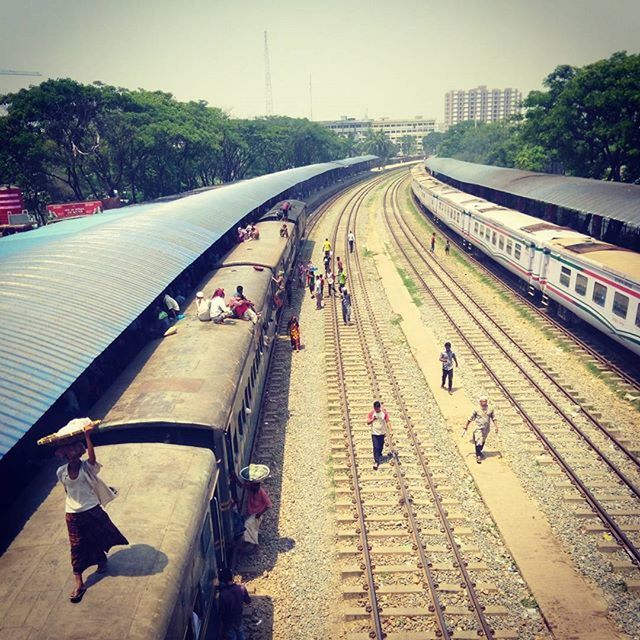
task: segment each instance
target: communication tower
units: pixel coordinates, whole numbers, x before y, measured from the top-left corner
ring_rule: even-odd
[[[266,110],[266,115],[269,116],[273,115],[273,99],[270,69],[270,62],[267,31],[265,29],[264,34],[264,53],[265,75],[265,88]]]

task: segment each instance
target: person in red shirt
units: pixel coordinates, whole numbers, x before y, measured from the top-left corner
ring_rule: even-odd
[[[238,485],[247,490],[245,506],[245,526],[244,541],[253,545],[258,545],[259,541],[259,531],[262,517],[267,510],[271,508],[273,504],[268,494],[260,482],[254,481],[245,482],[233,474],[232,478]]]

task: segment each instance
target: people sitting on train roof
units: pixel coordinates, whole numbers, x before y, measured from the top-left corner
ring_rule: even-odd
[[[244,294],[243,286],[238,284],[236,291],[236,295],[230,299],[229,306],[237,318],[241,319],[250,320],[254,325],[257,324],[260,314],[256,313],[254,303],[247,298]]]
[[[198,291],[196,295],[196,304],[198,319],[204,322],[211,320],[211,301],[205,299],[203,291]]]
[[[210,316],[212,321],[217,324],[223,324],[225,319],[233,316],[234,314],[232,310],[225,304],[224,296],[225,294],[224,289],[218,287],[215,291],[210,302]]]
[[[176,320],[180,311],[180,306],[178,302],[172,297],[167,293],[164,295],[163,302],[165,307],[168,315],[172,320]]]
[[[281,227],[280,232],[280,237],[284,238],[288,238],[289,236],[288,228],[286,224],[286,223]]]
[[[240,243],[245,241],[246,237],[246,232],[244,228],[240,226],[237,228],[238,240]]]
[[[254,225],[251,229],[250,237],[254,240],[259,240],[260,238],[260,233],[258,227]]]

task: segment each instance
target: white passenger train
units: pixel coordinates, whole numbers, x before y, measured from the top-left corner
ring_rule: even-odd
[[[453,230],[467,243],[493,259],[527,283],[532,295],[539,291],[544,303],[552,302],[569,311],[637,354],[640,354],[640,254],[592,238],[581,233],[493,203],[452,187],[434,178],[427,173],[422,163],[412,168],[412,189],[417,200],[439,220]]]

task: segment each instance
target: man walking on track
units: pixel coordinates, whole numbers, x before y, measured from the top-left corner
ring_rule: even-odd
[[[355,237],[354,232],[350,230],[348,234],[348,240],[350,252],[353,253],[354,246],[355,242]]]
[[[466,424],[463,431],[463,436],[471,422],[475,422],[473,433],[473,438],[475,446],[476,460],[479,465],[485,456],[482,451],[486,441],[492,420],[496,428],[496,433],[500,433],[495,413],[493,409],[489,410],[488,404],[488,400],[486,396],[480,396],[479,401],[480,407],[473,412]]]
[[[383,447],[384,447],[385,436],[392,431],[387,411],[382,406],[379,400],[373,403],[373,409],[367,414],[367,424],[371,426],[372,432],[373,456],[374,460],[373,469],[377,470],[381,460]]]
[[[456,367],[459,365],[455,354],[451,349],[451,342],[446,342],[444,346],[445,347],[445,351],[441,353],[439,360],[442,364],[442,377],[441,388],[445,388],[445,383],[448,379],[448,389],[449,393],[452,393],[452,385],[454,362]]]

